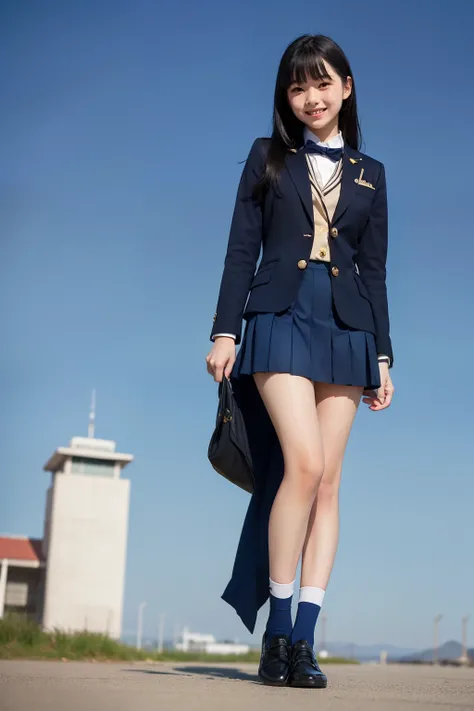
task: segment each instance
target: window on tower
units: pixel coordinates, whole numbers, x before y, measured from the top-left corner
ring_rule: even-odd
[[[71,470],[71,474],[80,474],[92,476],[113,477],[114,475],[114,461],[74,456],[72,457]]]

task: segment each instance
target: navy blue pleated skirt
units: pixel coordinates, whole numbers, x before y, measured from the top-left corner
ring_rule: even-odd
[[[258,372],[283,372],[305,377],[313,381],[345,385],[362,386],[368,389],[377,389],[380,385],[380,378],[375,339],[372,333],[348,327],[340,321],[333,305],[330,270],[330,263],[319,261],[309,261],[304,273],[296,300],[288,309],[280,313],[259,313],[251,316],[246,325],[244,337],[232,373],[232,379]]]

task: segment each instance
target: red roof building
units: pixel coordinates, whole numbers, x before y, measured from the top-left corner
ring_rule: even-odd
[[[45,563],[42,551],[42,540],[18,536],[5,536],[0,536],[0,618],[9,612],[20,613],[39,620],[41,612],[42,581],[44,576]]]
[[[35,563],[39,564],[45,561],[42,552],[42,540],[23,537],[0,536],[0,561],[5,559],[9,561],[21,561]]]

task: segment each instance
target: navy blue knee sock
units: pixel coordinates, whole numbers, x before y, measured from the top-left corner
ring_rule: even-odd
[[[291,636],[292,628],[292,621],[291,610],[292,596],[285,598],[279,598],[270,594],[270,612],[266,627],[266,634],[268,639],[276,635],[284,635]]]
[[[297,612],[295,623],[291,636],[291,643],[293,644],[298,641],[305,640],[314,648],[314,631],[321,608],[321,606],[310,602],[299,602]]]

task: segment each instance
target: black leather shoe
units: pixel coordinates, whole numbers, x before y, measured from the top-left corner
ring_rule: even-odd
[[[260,678],[264,684],[276,686],[284,686],[288,684],[289,674],[290,639],[285,635],[277,635],[268,639],[265,632],[262,641],[262,649],[258,673]]]
[[[314,651],[308,642],[304,640],[300,640],[292,645],[290,655],[290,676],[289,681],[291,687],[316,688],[327,688],[327,678],[319,668]]]

